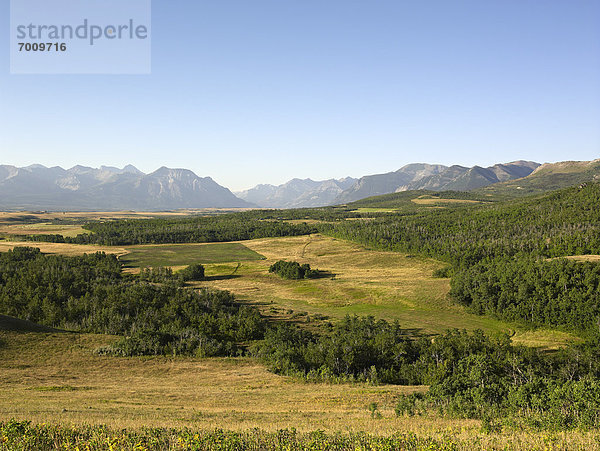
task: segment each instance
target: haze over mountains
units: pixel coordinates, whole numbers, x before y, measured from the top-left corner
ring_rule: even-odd
[[[163,167],[150,174],[145,174],[130,165],[122,169],[104,166],[98,169],[81,166],[76,166],[68,170],[58,167],[47,168],[40,165],[34,165],[22,168],[12,166],[0,165],[0,209],[47,210],[97,210],[146,210],[150,211],[186,208],[211,208],[250,207],[251,205],[235,196],[226,188],[219,185],[209,177],[201,178],[188,169],[171,169]]]
[[[333,204],[338,196],[357,182],[357,179],[348,177],[339,180],[331,179],[323,181],[314,181],[310,179],[293,179],[286,183],[278,186],[264,184],[258,185],[251,189],[234,193],[240,198],[262,207],[279,208],[316,207],[329,205]]]
[[[600,159],[588,162],[564,162],[541,165],[527,160],[495,165],[488,168],[438,165],[421,163],[410,164],[390,173],[363,176],[359,179],[350,178],[315,181],[308,179],[295,179],[278,186],[263,184],[235,194],[208,177],[200,177],[186,169],[172,169],[163,167],[147,175],[130,165],[122,169],[106,166],[98,169],[80,166],[67,169],[37,165],[21,168],[0,164],[0,210],[37,210],[106,211],[125,210],[151,211],[190,208],[238,208],[242,207],[287,208],[314,207],[342,204],[373,196],[409,190],[456,191],[487,190],[513,195],[542,192],[600,178]]]
[[[262,207],[281,208],[312,207],[342,204],[373,196],[402,191],[424,189],[436,191],[451,190],[466,191],[479,188],[500,182],[525,177],[538,167],[539,163],[524,161],[518,161],[484,168],[477,166],[470,168],[455,165],[450,167],[439,165],[421,163],[409,164],[393,172],[365,176],[359,179],[347,178],[339,180],[328,180],[319,182],[308,179],[302,180],[296,179],[279,186],[261,185],[246,191],[234,193],[239,197]]]

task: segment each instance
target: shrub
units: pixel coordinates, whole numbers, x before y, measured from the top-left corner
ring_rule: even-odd
[[[294,261],[290,262],[281,260],[270,266],[269,271],[271,273],[276,273],[281,277],[285,279],[296,279],[313,278],[318,275],[318,270],[312,270],[309,264],[304,264],[300,265],[299,263]]]
[[[178,275],[182,276],[183,281],[199,281],[204,279],[205,272],[205,268],[200,264],[191,264],[186,268],[180,271],[179,271]]]

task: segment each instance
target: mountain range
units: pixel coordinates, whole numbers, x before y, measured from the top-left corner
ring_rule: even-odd
[[[475,166],[471,168],[456,165],[448,167],[443,165],[421,163],[409,164],[393,172],[366,176],[356,179],[349,177],[337,180],[314,181],[310,179],[295,179],[278,186],[261,184],[251,189],[235,193],[238,197],[261,207],[282,208],[316,207],[330,205],[343,204],[365,198],[394,192],[423,189],[437,191],[449,190],[466,191],[509,180],[525,177],[538,167],[539,163],[527,161],[517,161],[504,164],[499,164],[486,168]]]
[[[447,190],[479,192],[515,196],[546,191],[600,178],[600,160],[585,162],[564,162],[541,165],[530,161],[518,161],[484,167],[449,166],[421,163],[409,164],[393,172],[365,176],[357,179],[351,177],[318,181],[307,179],[294,179],[279,186],[264,184],[234,194],[208,177],[200,177],[190,170],[161,167],[148,175],[129,165],[121,169],[108,166],[97,168],[78,166],[68,169],[35,165],[21,168],[0,164],[0,210],[56,210],[105,211],[127,210],[150,211],[203,208],[300,208],[344,204],[369,197],[411,190],[443,191]]]
[[[22,168],[0,164],[0,210],[79,210],[83,211],[96,210],[146,210],[151,211],[187,208],[232,208],[254,206],[233,195],[230,190],[221,186],[208,177],[201,178],[188,169],[172,169],[163,167],[149,174],[145,174],[129,164],[122,169],[106,166],[95,168],[76,166],[67,170],[59,167],[48,168],[40,165],[34,165]]]
[[[419,164],[410,164],[394,172],[362,177],[351,187],[339,195],[335,200],[334,204],[342,204],[373,196],[403,191],[418,190],[447,191],[445,190],[468,191],[504,181],[517,179],[527,176],[541,164],[528,161],[516,161],[509,163],[496,165],[486,168],[475,166],[470,168],[456,165],[448,167],[441,165]]]
[[[339,180],[333,179],[321,181],[314,181],[310,179],[299,179],[295,178],[284,184],[277,186],[265,184],[261,184],[251,189],[235,193],[238,197],[261,207],[279,208],[319,207],[321,206],[332,205],[339,196],[347,189],[356,183],[357,179],[348,177]]]

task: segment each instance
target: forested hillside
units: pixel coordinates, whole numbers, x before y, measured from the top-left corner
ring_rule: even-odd
[[[524,321],[536,325],[544,324],[559,325],[575,330],[586,330],[595,327],[600,310],[598,264],[558,261],[550,263],[549,258],[600,253],[600,184],[589,184],[558,191],[544,196],[487,205],[465,206],[410,214],[389,215],[369,221],[347,221],[320,225],[320,230],[333,236],[359,242],[372,247],[420,254],[442,259],[453,266],[445,273],[452,276],[453,294],[458,301],[472,307],[475,312],[492,314],[501,318]]]
[[[591,184],[583,188],[571,188],[543,196],[488,205],[461,206],[421,212],[409,215],[389,215],[370,221],[344,221],[320,226],[321,231],[369,245],[388,249],[425,254],[451,262],[471,261],[475,262],[487,257],[522,254],[549,257],[556,257],[577,254],[600,253],[600,184]]]

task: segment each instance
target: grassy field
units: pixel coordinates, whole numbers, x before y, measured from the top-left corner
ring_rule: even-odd
[[[188,244],[154,245],[124,246],[126,254],[120,258],[126,267],[152,267],[165,266],[174,267],[185,266],[194,263],[204,264],[209,263],[217,263],[259,260],[265,257],[239,243],[208,243],[204,244]]]
[[[570,259],[578,261],[600,262],[600,255],[573,255],[575,256],[570,256],[565,258]]]
[[[248,261],[264,259],[264,257],[240,243],[216,243],[194,244],[157,245],[121,246],[77,245],[77,244],[18,241],[0,241],[0,252],[4,252],[19,246],[24,246],[40,248],[43,253],[71,256],[78,256],[88,253],[104,252],[118,255],[124,264],[126,269],[136,269],[152,266],[169,266],[178,269],[193,263],[215,263]]]
[[[430,196],[420,196],[420,197],[410,200],[414,203],[419,205],[438,206],[454,205],[469,204],[479,204],[482,202],[477,200],[457,199],[449,199],[437,198]]]
[[[31,235],[52,234],[56,234],[68,237],[74,237],[80,234],[89,233],[87,230],[83,229],[81,225],[69,225],[71,224],[64,225],[49,223],[36,223],[34,224],[12,224],[8,225],[0,224],[0,235]]]
[[[247,209],[228,209],[208,208],[206,209],[186,209],[170,211],[158,212],[119,211],[109,212],[38,212],[28,211],[0,212],[0,224],[19,224],[52,222],[73,221],[81,222],[92,221],[101,221],[117,219],[140,219],[159,218],[221,213],[249,210]]]
[[[15,419],[49,424],[78,425],[102,424],[118,430],[125,428],[135,430],[145,427],[192,428],[196,430],[212,430],[217,429],[249,431],[253,428],[269,431],[294,428],[300,432],[319,431],[347,433],[362,431],[385,437],[395,433],[414,433],[420,437],[429,437],[455,446],[426,448],[467,450],[480,449],[529,450],[600,449],[599,439],[595,432],[576,431],[555,433],[515,429],[483,434],[479,421],[440,417],[434,414],[414,417],[395,416],[394,405],[400,396],[425,389],[425,387],[373,386],[362,384],[314,384],[275,375],[251,358],[117,358],[94,355],[94,349],[112,342],[116,337],[71,333],[0,332],[0,421]],[[367,407],[376,402],[379,415],[373,417]]]
[[[62,243],[53,243],[22,241],[0,241],[0,252],[5,252],[18,246],[39,248],[43,253],[52,254],[57,254],[69,256],[77,256],[85,254],[100,252],[110,253],[118,255],[123,255],[127,252],[124,247],[92,245],[81,245]]]
[[[384,208],[374,207],[360,207],[355,210],[356,211],[360,213],[391,213],[397,211],[397,209],[392,208],[388,208],[382,207]]]
[[[121,358],[98,356],[93,353],[94,349],[114,341],[117,337],[69,333],[38,333],[0,332],[0,382],[2,389],[0,400],[0,418],[31,419],[36,422],[49,422],[107,424],[116,427],[162,426],[176,427],[187,426],[241,430],[257,427],[270,430],[295,427],[300,430],[371,430],[375,425],[380,433],[388,434],[399,428],[413,430],[432,428],[436,419],[426,420],[417,425],[403,418],[396,418],[392,408],[400,395],[420,390],[424,387],[311,384],[272,374],[251,358]],[[366,406],[377,401],[384,418],[375,424]],[[476,424],[471,421],[447,421],[448,426]]]
[[[266,260],[228,264],[205,264],[209,280],[196,285],[230,290],[240,299],[257,305],[264,314],[278,318],[293,317],[306,322],[306,316],[324,315],[331,318],[340,318],[347,314],[372,315],[389,320],[398,320],[403,327],[423,334],[440,333],[449,328],[472,329],[480,328],[488,332],[515,332],[513,340],[518,343],[547,348],[554,348],[574,338],[570,334],[545,329],[529,330],[517,325],[467,313],[463,307],[455,305],[448,299],[449,279],[433,278],[432,273],[444,264],[434,260],[397,253],[368,250],[359,245],[319,235],[307,237],[269,238],[243,242],[245,246],[266,257]],[[281,259],[309,263],[311,267],[328,272],[326,277],[304,280],[285,280],[267,272],[273,262]]]

